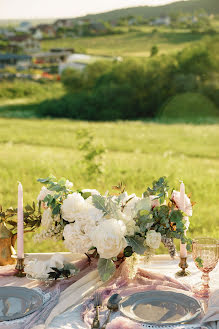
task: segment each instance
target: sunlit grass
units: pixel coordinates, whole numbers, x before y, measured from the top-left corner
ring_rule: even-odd
[[[21,181],[24,188],[24,203],[35,200],[41,187],[35,180],[39,177],[44,177],[51,173],[58,177],[64,176],[74,182],[76,188],[97,188],[100,192],[104,192],[121,180],[125,182],[129,193],[135,193],[140,196],[147,186],[151,184],[153,180],[163,175],[168,176],[171,186],[179,189],[179,179],[184,180],[187,192],[192,192],[192,199],[197,203],[194,208],[194,215],[191,220],[190,236],[209,235],[218,238],[219,224],[218,206],[219,176],[219,124],[211,125],[160,124],[156,123],[132,122],[100,123],[92,123],[63,120],[32,120],[0,119],[0,203],[5,207],[17,205],[17,180]],[[81,170],[80,161],[82,155],[78,149],[78,142],[75,136],[75,132],[80,126],[93,130],[97,143],[104,143],[107,150],[105,157],[105,172],[103,176],[89,182]],[[30,252],[51,251],[64,250],[62,243],[46,241],[42,244],[32,242],[31,234],[27,233],[25,239],[25,251]]]

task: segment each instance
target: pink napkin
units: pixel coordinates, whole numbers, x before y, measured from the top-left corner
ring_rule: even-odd
[[[103,307],[106,310],[106,305],[108,300],[111,295],[115,293],[119,293],[123,297],[139,292],[153,290],[165,290],[178,292],[182,292],[191,295],[191,288],[188,286],[183,284],[172,278],[165,275],[155,273],[139,268],[135,277],[132,281],[127,278],[127,268],[124,262],[119,270],[120,272],[109,282],[102,288],[97,291],[101,294]],[[144,329],[141,325],[134,322],[128,319],[121,317],[116,317],[111,323],[107,325],[107,329]],[[95,314],[95,311],[93,306],[94,296],[92,296],[85,302],[84,309],[82,316],[84,321],[88,328],[90,328]],[[102,324],[106,316],[106,311],[102,312],[100,312],[100,320]]]

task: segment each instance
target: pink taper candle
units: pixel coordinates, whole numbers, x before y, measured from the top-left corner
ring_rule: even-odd
[[[21,183],[19,183],[18,188],[18,200],[17,223],[17,257],[20,258],[24,258],[24,245],[23,238],[24,234],[23,221],[23,188]]]
[[[181,182],[180,189],[180,209],[181,211],[185,211],[185,186],[183,182]],[[184,244],[180,243],[180,256],[181,258],[185,258],[187,257],[187,253],[186,244]],[[186,235],[186,232],[185,233]]]

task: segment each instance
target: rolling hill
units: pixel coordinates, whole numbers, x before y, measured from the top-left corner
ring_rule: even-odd
[[[138,7],[126,8],[98,14],[94,14],[85,16],[83,18],[94,20],[112,20],[131,15],[136,16],[142,16],[146,18],[155,17],[162,15],[167,15],[173,12],[186,12],[186,13],[190,12],[192,13],[197,10],[203,9],[210,14],[219,14],[219,0],[190,0],[188,1],[182,1],[160,6],[153,7],[151,6],[142,6]],[[82,18],[76,18],[77,20]]]

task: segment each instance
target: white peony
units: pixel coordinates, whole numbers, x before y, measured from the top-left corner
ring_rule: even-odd
[[[96,247],[99,254],[101,258],[110,259],[108,258],[116,257],[127,245],[125,238],[126,231],[126,227],[122,221],[120,219],[119,221],[115,219],[107,219],[109,220],[105,220],[101,221],[99,225],[92,231],[89,234],[93,243],[91,244]]]
[[[173,190],[172,197],[172,199],[175,203],[178,209],[179,209],[185,212],[187,216],[192,216],[192,205],[190,200],[188,196],[185,193],[185,209],[180,209],[182,208],[180,204],[180,192],[178,191]]]
[[[43,201],[48,194],[49,194],[53,195],[51,194],[55,193],[49,190],[44,186],[43,186],[37,198],[38,201]]]
[[[84,189],[83,188],[82,193],[90,193],[92,195],[100,195],[100,193],[95,189]]]
[[[63,232],[64,242],[65,245],[71,252],[76,253],[82,254],[87,252],[92,246],[93,245],[91,240],[88,234],[88,226],[87,226],[81,222],[74,222],[76,223],[66,225]]]
[[[78,193],[74,192],[76,193],[70,194],[68,195],[67,199],[65,199],[61,207],[62,217],[66,220],[70,222],[81,221],[88,221],[86,222],[92,221],[96,223],[97,222],[103,217],[103,212],[100,210],[94,207],[90,200],[84,200],[82,196]]]
[[[146,237],[146,241],[145,241],[147,246],[153,249],[155,249],[159,248],[161,241],[161,235],[160,233],[155,231],[156,230],[151,230],[147,232]]]
[[[42,226],[46,229],[50,229],[48,228],[52,225],[53,221],[52,212],[50,208],[46,208],[48,209],[45,209],[42,215],[42,220],[41,222]]]

